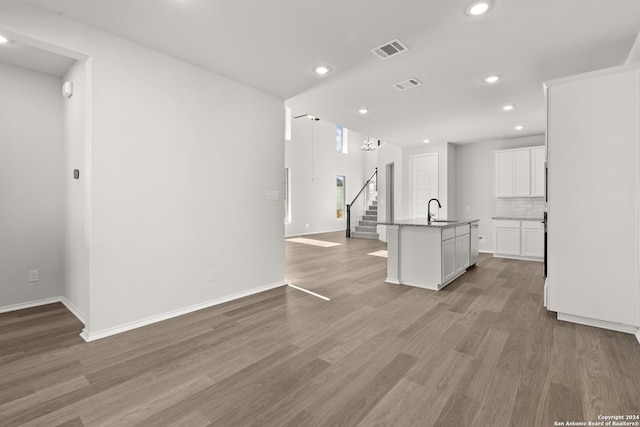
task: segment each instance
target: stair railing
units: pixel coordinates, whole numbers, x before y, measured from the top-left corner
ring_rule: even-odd
[[[347,215],[346,220],[346,237],[349,238],[351,237],[351,208],[355,203],[364,190],[368,188],[369,185],[373,178],[377,176],[377,166],[373,173],[360,190],[351,203],[346,205],[346,211]]]

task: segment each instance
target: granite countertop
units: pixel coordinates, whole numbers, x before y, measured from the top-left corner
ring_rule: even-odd
[[[401,219],[392,221],[378,222],[379,225],[385,225],[408,226],[421,227],[446,228],[469,224],[475,222],[479,222],[479,219],[451,220],[443,220],[432,222],[428,222],[426,218],[419,218],[415,219]]]
[[[543,217],[542,216],[538,217],[519,217],[499,216],[494,216],[496,217],[492,217],[492,219],[499,220],[523,220],[528,221],[526,220],[533,221],[542,221]]]

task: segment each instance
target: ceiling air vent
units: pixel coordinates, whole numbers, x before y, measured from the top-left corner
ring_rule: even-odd
[[[407,51],[409,48],[397,39],[395,39],[385,44],[375,48],[371,50],[375,55],[382,59],[386,59],[397,54]]]
[[[412,78],[401,82],[395,83],[393,86],[399,90],[405,90],[414,87],[416,87],[422,84],[419,80],[415,78]]]

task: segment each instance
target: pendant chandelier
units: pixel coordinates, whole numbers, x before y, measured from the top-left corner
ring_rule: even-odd
[[[361,149],[363,151],[372,151],[376,150],[377,146],[376,142],[373,141],[368,138],[363,142],[363,146],[362,144]]]

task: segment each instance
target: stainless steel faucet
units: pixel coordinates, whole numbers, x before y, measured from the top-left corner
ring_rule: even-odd
[[[431,213],[430,206],[432,201],[436,201],[438,205],[438,208],[442,208],[441,204],[440,203],[437,198],[433,198],[428,201],[428,222],[431,222]]]

